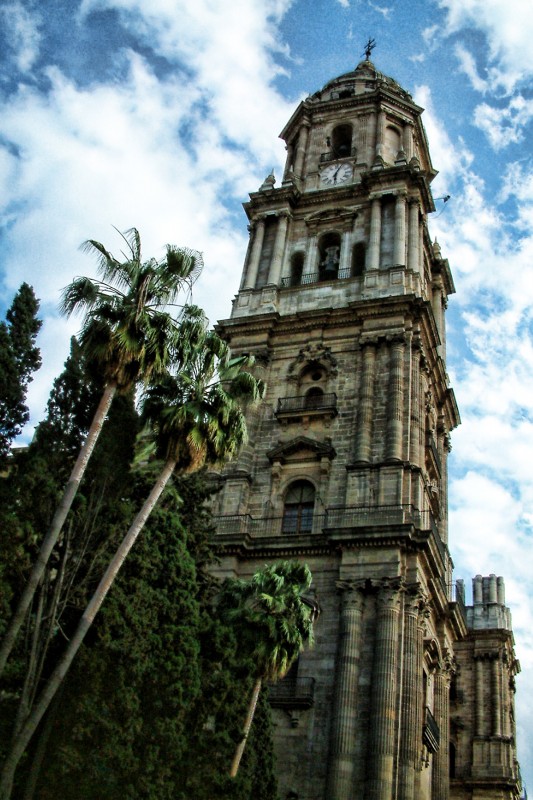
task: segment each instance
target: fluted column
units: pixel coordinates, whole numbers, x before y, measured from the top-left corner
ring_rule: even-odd
[[[420,339],[413,340],[411,359],[411,400],[409,456],[410,463],[416,466],[420,466],[421,458],[421,379],[420,372],[421,350]]]
[[[301,126],[297,142],[294,166],[294,173],[296,177],[301,177],[303,169],[306,150],[307,146],[309,131],[309,126],[305,124]]]
[[[400,601],[401,579],[383,580],[377,596],[375,649],[372,676],[372,704],[368,748],[368,765],[365,800],[393,800],[393,778],[396,743],[395,739],[396,717],[398,650],[398,625]]]
[[[433,757],[432,784],[432,800],[449,800],[449,794],[449,689],[451,673],[445,666],[438,669],[435,676],[434,693],[434,705],[433,714],[439,727],[440,735],[439,748]]]
[[[265,222],[264,218],[259,218],[254,222],[253,237],[253,242],[244,289],[254,289],[256,284],[260,258],[263,244],[265,229]]]
[[[368,270],[376,270],[379,268],[380,258],[381,232],[381,198],[373,198],[371,206],[370,231],[369,240],[368,266]]]
[[[387,429],[386,458],[390,459],[401,460],[402,456],[403,420],[403,360],[405,344],[402,340],[396,340],[391,343],[390,375],[389,373],[388,394],[389,395]]]
[[[475,660],[475,736],[483,736],[485,732],[484,717],[484,701],[483,697],[484,691],[484,663],[481,657],[477,657]]]
[[[307,238],[305,257],[305,261],[302,276],[302,284],[306,283],[305,276],[309,276],[316,272],[317,249],[318,241],[318,237],[315,232],[312,236],[310,232]]]
[[[419,272],[420,257],[419,256],[419,204],[417,200],[412,199],[409,204],[409,216],[408,239],[407,262],[408,268],[414,272]]]
[[[358,684],[362,619],[364,599],[361,586],[347,582],[339,582],[338,587],[342,592],[339,640],[336,668],[335,694],[331,735],[328,781],[328,800],[351,800],[353,789],[353,777],[357,723],[358,719],[357,708],[357,688]]]
[[[352,235],[350,230],[348,230],[343,233],[340,256],[339,271],[339,276],[346,277],[350,276],[351,256],[351,243]]]
[[[418,584],[410,587],[406,593],[404,603],[404,633],[401,717],[400,759],[399,766],[398,800],[415,800],[415,774],[420,755],[420,736],[422,713],[421,714],[422,701],[420,683],[422,672],[422,661],[423,655],[422,640],[419,634],[419,616],[423,601],[423,595]]]
[[[355,460],[366,462],[371,461],[372,429],[374,406],[374,395],[376,352],[376,346],[374,342],[366,342],[362,351],[362,371],[357,422],[355,453]]]
[[[288,224],[288,216],[285,212],[278,215],[278,222],[274,244],[273,252],[269,272],[268,283],[273,284],[277,286],[279,283],[285,247]]]
[[[293,161],[294,147],[292,143],[289,143],[286,147],[287,154],[284,172],[283,179],[284,181],[288,179],[292,171]]]
[[[401,193],[396,196],[395,208],[394,243],[394,248],[393,265],[405,265],[405,233],[406,235],[405,205],[406,201],[404,193]]]
[[[384,127],[385,120],[385,116],[383,111],[380,108],[377,112],[376,127],[375,155],[377,159],[378,158],[383,156]]]
[[[499,654],[491,662],[491,684],[492,706],[492,721],[491,730],[492,736],[500,737],[502,734],[502,702],[501,691],[501,662]]]

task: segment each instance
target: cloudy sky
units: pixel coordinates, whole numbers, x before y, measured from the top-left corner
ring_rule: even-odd
[[[194,295],[213,321],[229,316],[231,300],[236,293],[247,241],[246,220],[240,205],[273,167],[279,178],[285,152],[277,136],[300,99],[360,62],[369,35],[378,41],[372,58],[379,69],[399,81],[423,107],[434,166],[441,171],[432,186],[435,198],[450,194],[448,203],[437,200],[431,226],[452,266],[457,292],[448,305],[449,371],[461,410],[462,426],[454,433],[451,465],[450,536],[457,577],[469,580],[475,573],[504,575],[522,673],[518,682],[519,755],[525,780],[533,787],[533,743],[529,732],[533,724],[533,381],[533,91],[533,5],[524,0],[194,0],[4,0],[0,5],[0,307],[2,316],[23,279],[34,286],[45,322],[40,339],[44,363],[31,388],[32,423],[41,417],[52,379],[61,369],[76,322],[64,322],[57,313],[59,291],[76,275],[93,273],[94,263],[79,251],[80,242],[95,237],[117,252],[121,244],[112,226],[140,229],[146,256],[162,255],[165,242],[201,249],[207,265]]]

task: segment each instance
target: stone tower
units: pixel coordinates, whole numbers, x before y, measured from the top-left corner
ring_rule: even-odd
[[[310,565],[321,610],[314,649],[304,653],[288,677],[272,690],[281,797],[303,800],[445,800],[449,798],[518,798],[520,789],[515,758],[511,682],[517,669],[501,586],[493,610],[489,596],[476,594],[472,613],[466,611],[462,586],[452,587],[452,564],[448,548],[447,463],[451,432],[460,419],[446,372],[445,308],[454,287],[449,266],[427,231],[427,217],[435,209],[429,185],[435,175],[421,118],[422,110],[405,90],[366,60],[301,103],[280,135],[287,144],[287,162],[280,187],[271,174],[244,206],[250,222],[250,244],[231,316],[217,325],[235,355],[252,352],[268,388],[265,402],[249,414],[250,443],[219,477],[221,488],[216,503],[219,576],[249,576],[266,561],[297,557]],[[484,712],[488,699],[496,710]]]

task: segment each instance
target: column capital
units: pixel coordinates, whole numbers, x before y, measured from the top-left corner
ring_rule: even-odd
[[[389,608],[396,610],[399,606],[401,594],[405,591],[405,583],[403,577],[397,577],[393,578],[385,578],[375,583],[378,590],[377,599],[378,608],[381,610]]]

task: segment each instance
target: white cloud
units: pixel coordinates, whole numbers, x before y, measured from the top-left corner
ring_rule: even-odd
[[[249,190],[258,186],[273,165],[279,178],[285,153],[276,136],[293,109],[272,89],[272,80],[279,72],[270,56],[273,49],[280,50],[273,26],[265,24],[265,17],[281,14],[287,3],[247,3],[240,9],[239,24],[232,18],[239,12],[221,3],[183,4],[183,15],[176,13],[176,3],[153,2],[143,18],[141,12],[147,5],[121,2],[120,6],[137,12],[128,23],[144,29],[154,51],[176,62],[170,77],[159,78],[138,53],[124,52],[128,71],[123,81],[79,87],[53,65],[45,71],[50,86],[46,95],[24,84],[0,105],[0,172],[6,191],[2,192],[4,296],[8,302],[23,279],[33,284],[46,320],[40,339],[44,364],[30,388],[29,400],[34,420],[41,416],[52,376],[60,371],[74,326],[57,319],[56,309],[60,290],[77,274],[91,274],[95,266],[77,250],[81,240],[96,237],[112,249],[116,238],[111,225],[123,230],[135,225],[140,230],[146,255],[158,255],[166,242],[202,249],[207,268],[196,286],[195,299],[213,320],[229,315],[228,297],[237,291],[247,241],[245,217],[239,206]],[[241,214],[241,224],[234,229],[232,213]],[[97,4],[85,4],[86,13]]]
[[[506,107],[499,108],[483,103],[477,106],[474,113],[474,122],[487,136],[494,149],[498,150],[512,143],[517,143],[523,140],[524,136],[523,129],[533,117],[533,100],[526,100],[520,94],[511,99]]]
[[[511,92],[517,84],[533,73],[533,52],[531,45],[533,34],[533,14],[523,0],[439,0],[439,6],[447,11],[446,28],[448,33],[454,33],[463,29],[474,29],[482,31],[486,37],[488,45],[488,82],[495,89]]]
[[[483,79],[479,76],[475,60],[471,53],[464,46],[457,44],[454,49],[455,54],[459,61],[461,70],[466,74],[475,90],[484,93],[489,88],[487,81]]]
[[[0,20],[4,27],[5,37],[13,53],[13,57],[17,67],[21,72],[26,73],[31,69],[39,54],[41,35],[39,30],[40,22],[40,15],[35,12],[31,13],[19,2],[12,2],[4,5],[0,9]]]

